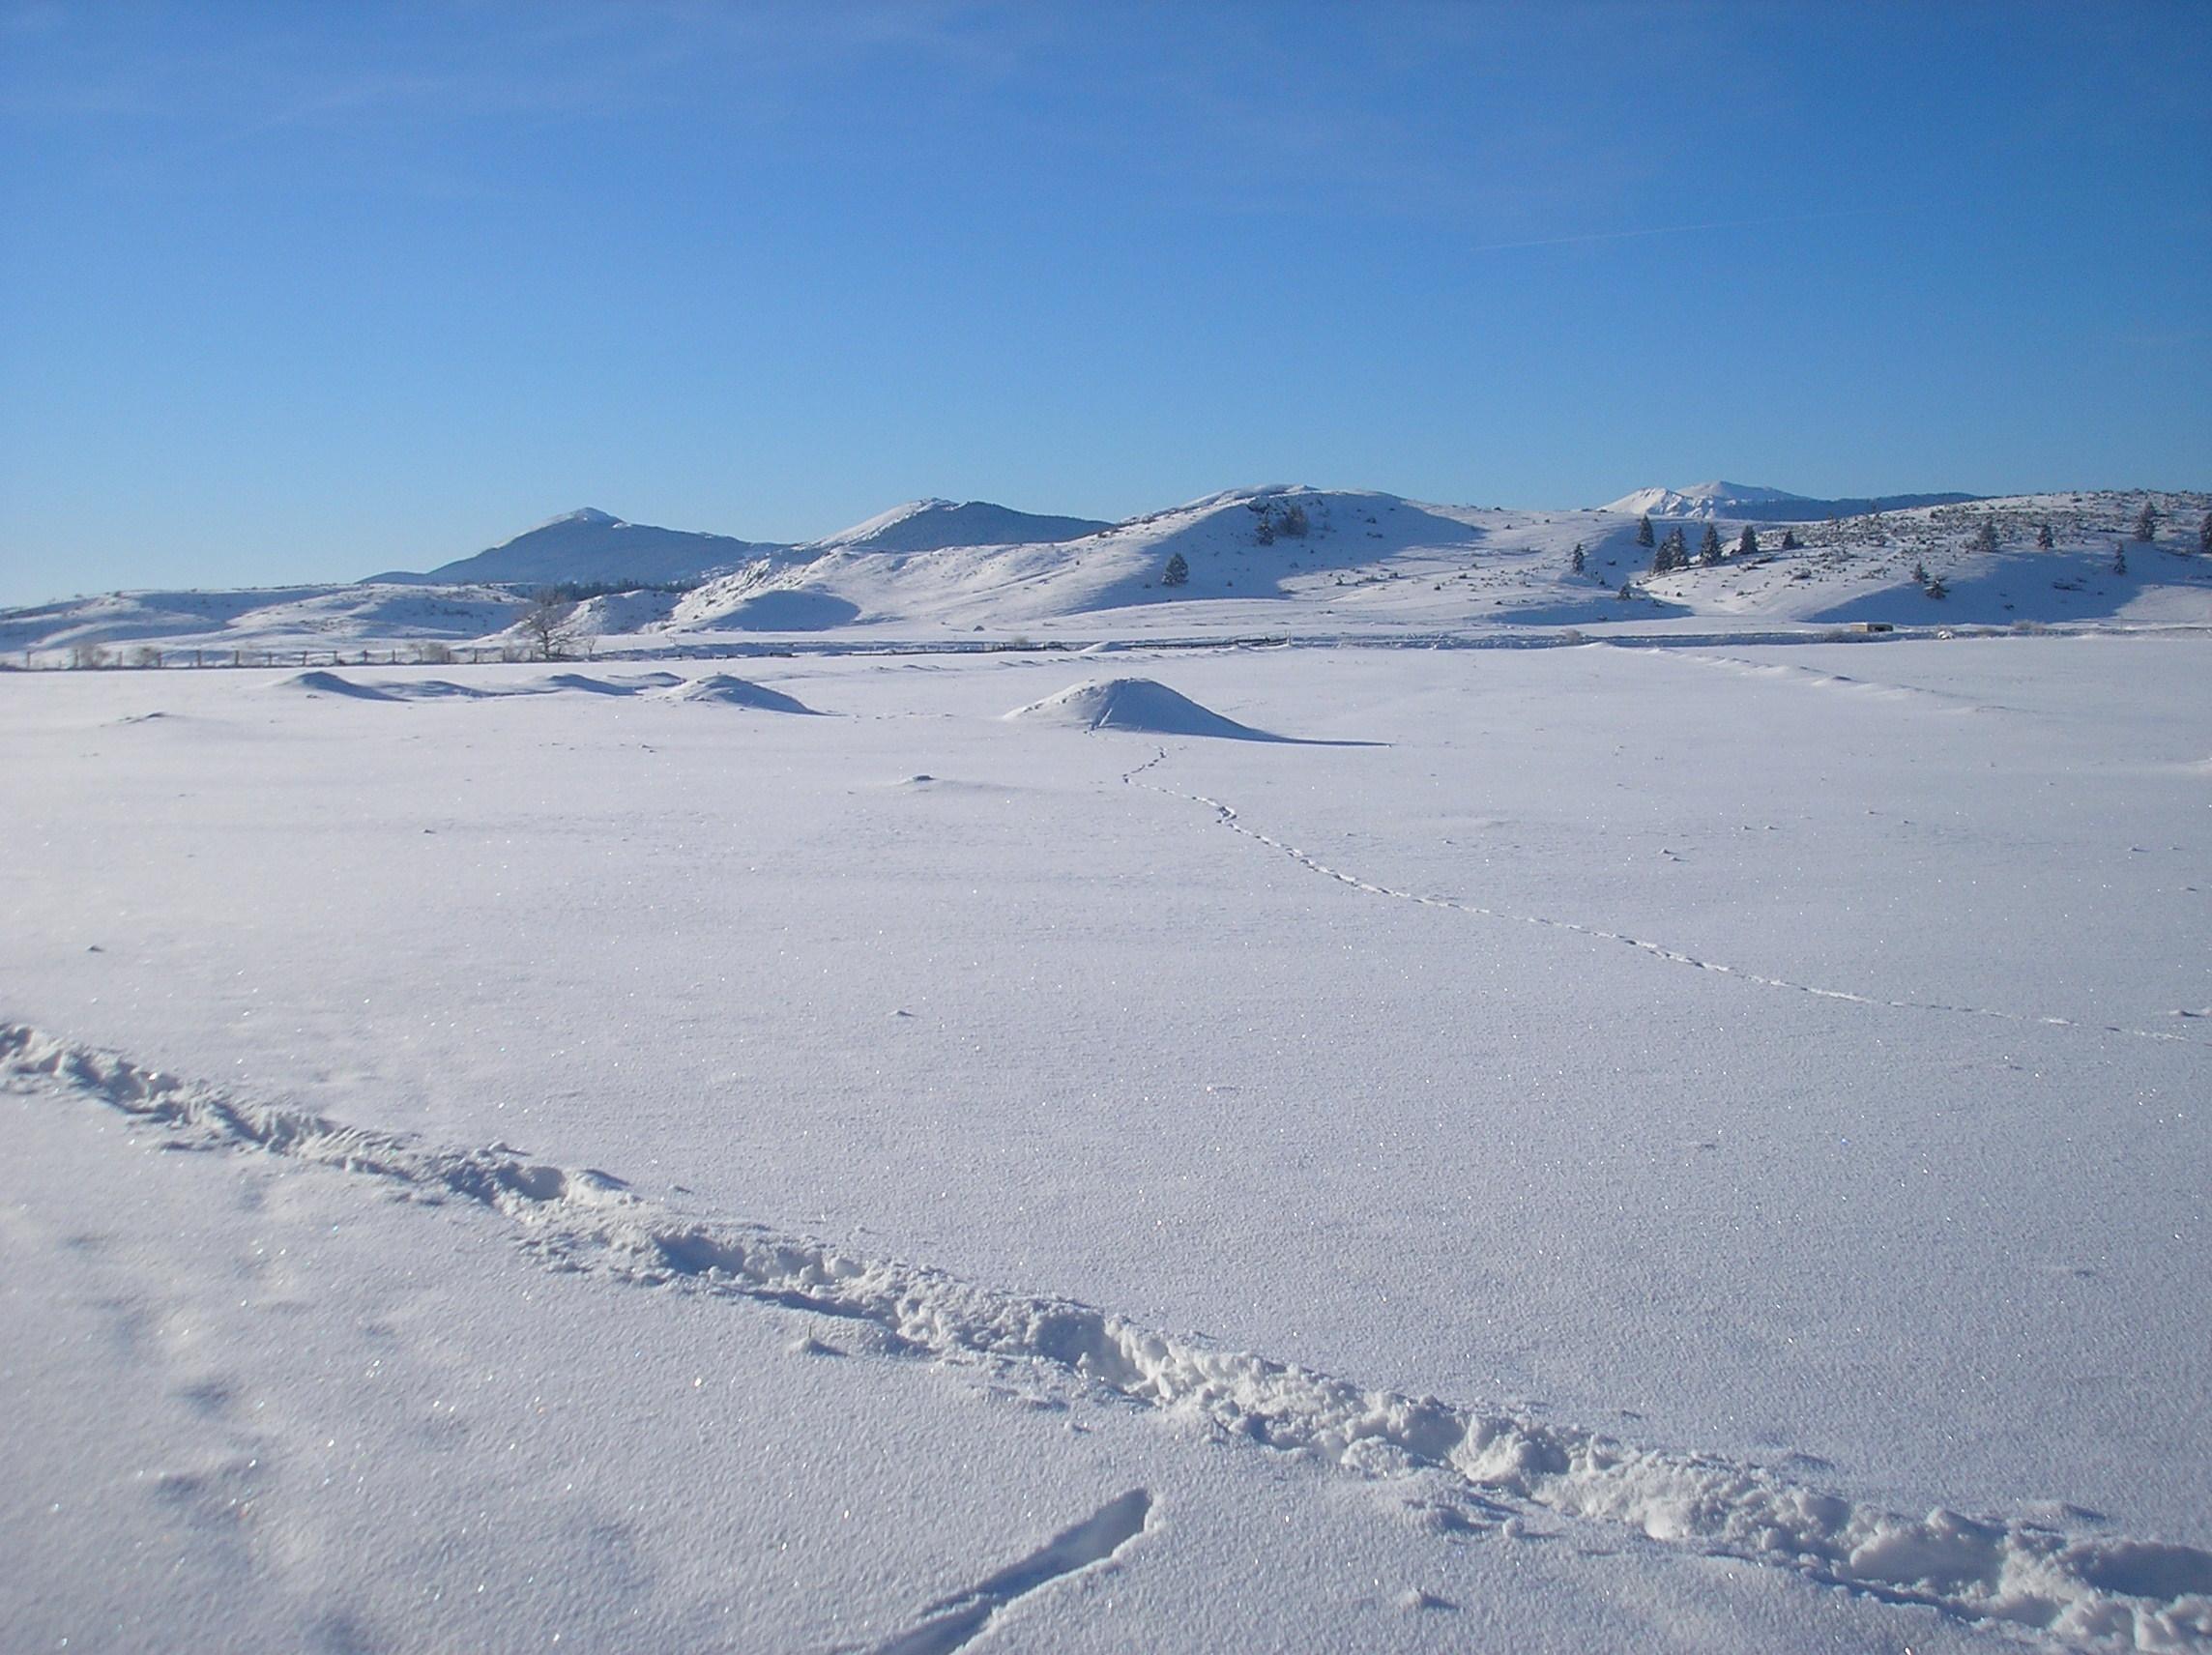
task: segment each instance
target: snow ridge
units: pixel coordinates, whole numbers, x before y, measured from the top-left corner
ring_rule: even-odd
[[[1299,848],[1244,824],[1235,807],[1206,795],[1164,787],[1137,779],[1168,758],[1165,748],[1121,777],[1123,783],[1201,805],[1214,812],[1218,826],[1282,854],[1313,873],[1369,894],[1496,919],[1567,932],[1634,948],[1667,962],[1737,978],[1763,987],[1872,1007],[1979,1017],[2033,1026],[2087,1029],[2099,1032],[2144,1039],[2212,1047],[2212,1042],[2178,1033],[1987,1007],[1928,1001],[1892,1000],[1770,976],[1675,950],[1662,944],[1574,921],[1508,912],[1452,898],[1381,886],[1327,864]]]
[[[1794,1483],[1761,1466],[1636,1445],[1519,1412],[1371,1389],[1307,1368],[1155,1328],[1072,1301],[999,1292],[938,1271],[742,1223],[695,1219],[637,1194],[611,1174],[536,1163],[504,1145],[456,1151],[229,1094],[17,1025],[0,1025],[0,1088],[109,1107],[190,1147],[265,1151],[379,1180],[415,1202],[467,1201],[506,1219],[547,1264],[634,1284],[664,1285],[864,1321],[917,1357],[1020,1367],[1044,1383],[1079,1383],[1269,1447],[1304,1453],[1366,1477],[1441,1470],[1478,1502],[1514,1501],[1572,1519],[1624,1524],[1662,1543],[1761,1564],[1874,1596],[2125,1648],[2212,1651],[2212,1551],[1938,1510],[1907,1517]],[[1108,1556],[1145,1524],[1150,1499],[1138,1490],[961,1598],[940,1606],[908,1648],[954,1648],[998,1607],[1044,1579]]]

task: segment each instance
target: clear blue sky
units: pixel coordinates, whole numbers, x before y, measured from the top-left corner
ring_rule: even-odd
[[[1577,505],[1715,475],[1814,494],[2212,482],[2212,4],[1039,6],[607,4],[0,4],[0,603],[121,586],[262,584],[436,565],[576,506],[756,538],[809,538],[922,493],[1114,518],[1237,483],[1291,479],[1479,504]]]

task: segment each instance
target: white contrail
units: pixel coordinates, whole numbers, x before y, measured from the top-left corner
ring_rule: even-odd
[[[1474,253],[1543,247],[1708,231],[1799,223],[1874,215],[1886,209],[1862,208],[1763,218],[1597,232],[1561,237],[1482,244],[1469,249]]]

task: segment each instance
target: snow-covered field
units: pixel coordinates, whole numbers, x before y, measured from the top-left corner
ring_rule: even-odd
[[[0,1642],[12,1649],[1687,1649],[2212,1648],[2212,662],[2203,637],[2087,636],[1646,648],[1150,650],[426,669],[22,674],[0,679],[0,834],[10,880],[0,1006]]]

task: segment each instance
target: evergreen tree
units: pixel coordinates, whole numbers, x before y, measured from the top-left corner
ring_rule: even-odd
[[[1649,515],[1646,513],[1640,516],[1636,537],[1636,544],[1644,548],[1652,548],[1655,544],[1655,535]]]
[[[1737,555],[1747,557],[1756,556],[1760,549],[1756,529],[1746,524],[1735,547]]]
[[[1571,568],[1573,572],[1579,574],[1584,572],[1586,564],[1586,557],[1584,545],[1578,541],[1571,552]]]
[[[1304,537],[1308,531],[1308,519],[1301,503],[1292,502],[1285,507],[1279,533],[1292,537]]]
[[[1985,516],[1977,529],[1971,544],[1973,550],[1983,553],[1995,553],[1999,545],[1997,530],[1994,517]]]
[[[1179,551],[1172,555],[1162,574],[1161,585],[1171,587],[1185,584],[1190,576],[1187,562]]]
[[[2208,511],[2202,520],[2199,533],[2199,553],[2212,554],[2212,511]]]
[[[2051,526],[2047,521],[2039,525],[2036,536],[2036,544],[2039,550],[2052,550],[2054,543],[2054,537]]]
[[[2112,575],[2123,576],[2127,573],[2127,566],[2124,544],[2115,541],[2113,562],[2111,567]]]
[[[2159,515],[2154,507],[2146,501],[2138,516],[2134,537],[2139,542],[2148,543],[2154,542]]]
[[[1631,582],[1624,579],[1616,595],[1619,599],[1624,601],[1633,599],[1635,593]]]
[[[1942,579],[1938,578],[1930,581],[1925,589],[1927,596],[1934,599],[1941,599],[1946,597],[1948,590]]]
[[[1722,543],[1716,527],[1708,521],[1703,534],[1699,552],[1699,561],[1705,566],[1717,565],[1723,558]]]
[[[1916,561],[1911,573],[1911,577],[1915,584],[1925,587],[1929,584],[1931,578],[1923,561]]]
[[[1798,540],[1793,530],[1786,529],[1781,545],[1782,550],[1795,550],[1800,549],[1801,544]]]

